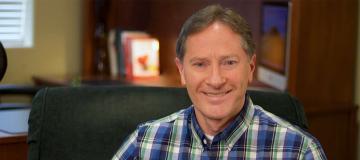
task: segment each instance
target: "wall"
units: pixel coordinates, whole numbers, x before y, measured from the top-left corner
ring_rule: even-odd
[[[32,84],[32,75],[54,75],[75,74],[79,74],[81,69],[81,32],[82,19],[81,0],[34,0],[34,45],[32,48],[14,49],[7,49],[8,61],[8,68],[5,77],[1,83],[5,84],[9,83],[14,84]]]

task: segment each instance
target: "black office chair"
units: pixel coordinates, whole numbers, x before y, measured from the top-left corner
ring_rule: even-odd
[[[0,81],[1,81],[5,74],[7,67],[7,58],[5,50],[0,40]]]
[[[48,88],[39,91],[33,100],[33,104],[29,120],[28,145],[29,143],[29,160],[78,159],[94,160],[103,159],[110,159],[127,136],[135,129],[137,125],[146,121],[163,117],[177,111],[190,105],[191,101],[185,88],[160,87],[128,86],[115,85],[113,86],[95,86]],[[254,104],[259,104],[265,109],[275,114],[304,129],[307,129],[307,121],[301,104],[287,93],[256,91],[248,91],[249,96],[252,97]]]

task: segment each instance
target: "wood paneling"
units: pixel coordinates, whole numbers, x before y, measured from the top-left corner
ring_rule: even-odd
[[[329,159],[356,159],[357,139],[357,109],[354,105],[355,61],[356,53],[358,4],[358,0],[345,0],[341,1],[333,0],[319,0],[315,1],[307,0],[292,0],[293,5],[291,41],[291,56],[289,86],[289,91],[298,98],[303,103],[308,119],[310,127],[310,132],[319,139]]]
[[[296,83],[291,83],[296,89],[295,95],[306,105],[310,103],[338,104],[337,103],[352,105],[354,97],[354,81],[357,32],[357,12],[358,0],[319,0],[315,1],[305,0],[294,0],[294,8],[299,8],[299,17],[293,20],[299,25],[297,29],[298,35],[295,40],[296,54],[297,63],[292,65],[297,65],[292,67],[296,67],[296,71],[291,74],[295,74]]]
[[[351,106],[341,105],[322,107],[317,106],[310,106],[305,110],[308,119],[309,127],[309,131],[319,140],[322,145],[325,152],[329,159],[347,159],[352,160],[356,159],[357,143],[357,132],[358,128],[356,123],[357,111],[357,107]]]

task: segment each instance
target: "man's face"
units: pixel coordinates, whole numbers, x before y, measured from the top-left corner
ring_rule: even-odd
[[[255,67],[255,56],[249,58],[242,47],[241,42],[241,37],[230,29],[231,28],[220,22],[216,22],[211,25],[200,32],[191,35],[187,38],[184,58],[182,62],[178,59],[175,60],[181,76],[181,82],[186,85],[190,97],[195,106],[195,111],[198,121],[216,120],[217,121],[229,121],[239,113],[245,100],[245,93],[248,85],[252,80],[253,74]]]

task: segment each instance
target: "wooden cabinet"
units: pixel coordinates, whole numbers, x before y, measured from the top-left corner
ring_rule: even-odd
[[[291,0],[292,4],[291,25],[291,37],[288,91],[299,99],[304,105],[310,126],[310,130],[321,142],[329,159],[356,159],[357,125],[356,121],[357,109],[354,105],[355,66],[358,14],[358,0]],[[206,0],[200,1],[180,0],[87,0],[84,1],[83,76],[96,76],[94,65],[94,50],[97,45],[94,36],[96,25],[106,24],[106,29],[117,27],[128,29],[144,30],[158,38],[160,42],[160,63],[162,78],[172,80],[165,85],[173,86],[178,85],[178,76],[176,67],[174,63],[176,40],[182,24],[193,12],[209,4],[219,3],[226,7],[232,8],[241,14],[249,23],[252,28],[255,41],[258,45],[260,40],[261,8],[262,2],[270,0]],[[286,2],[286,0],[271,0]]]
[[[4,133],[0,131],[0,159],[3,160],[23,160],[27,159],[28,147],[27,142],[26,144],[27,134],[10,134]]]
[[[358,21],[358,0],[344,0],[340,1],[334,0],[293,0],[292,31],[290,74],[289,91],[298,98],[304,105],[310,126],[310,130],[321,142],[329,159],[356,159],[357,139],[357,109],[354,104],[355,64]]]

